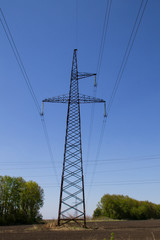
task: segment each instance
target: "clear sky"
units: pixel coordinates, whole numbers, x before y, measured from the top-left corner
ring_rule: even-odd
[[[160,26],[160,0],[149,0],[141,25],[138,32],[113,104],[107,121],[100,153],[95,163],[103,117],[103,104],[95,104],[93,128],[89,145],[89,131],[91,123],[91,111],[92,107],[90,104],[81,106],[82,140],[85,180],[86,205],[87,215],[92,215],[97,203],[105,193],[128,195],[139,200],[148,200],[160,204],[160,194],[159,190],[160,180],[159,172],[160,168],[160,110],[159,106],[160,100]],[[78,70],[84,72],[96,72],[106,5],[106,0],[77,0],[78,6],[76,12],[76,0],[70,0],[33,0],[0,0],[0,6],[4,13],[37,97],[40,104],[43,99],[67,93],[69,89],[70,75],[73,52],[74,48],[78,48]],[[58,183],[49,155],[40,119],[36,109],[1,25],[0,26],[0,80],[1,84],[0,99],[0,107],[1,111],[0,124],[0,175],[21,176],[26,180],[33,180],[37,182],[44,188],[45,196],[45,202],[41,212],[44,218],[57,218],[59,195],[60,188],[59,184],[61,176],[64,147],[67,105],[59,104],[45,104],[45,117],[58,177]],[[109,101],[125,50],[140,4],[141,0],[113,0],[112,3],[107,35],[105,43],[96,96]],[[94,79],[88,79],[80,80],[80,92],[92,96],[93,92]],[[93,186],[90,191],[90,181],[96,165]]]

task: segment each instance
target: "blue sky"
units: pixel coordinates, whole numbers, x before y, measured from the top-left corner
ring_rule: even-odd
[[[160,4],[159,0],[153,0],[148,2],[146,10],[114,101],[112,108],[108,117],[101,149],[96,166],[93,186],[90,191],[90,181],[94,170],[97,150],[103,118],[103,105],[99,104],[95,105],[93,128],[89,153],[89,132],[91,121],[91,111],[92,105],[81,105],[82,141],[84,166],[85,178],[85,189],[87,205],[87,215],[91,215],[101,197],[106,193],[128,195],[139,200],[148,200],[159,204],[160,194],[158,190],[160,183],[159,173],[160,167],[160,112],[159,108],[160,96],[160,70],[159,66],[160,58],[160,17],[159,12]],[[106,0],[78,0],[78,11],[76,15],[76,0],[54,0],[40,1],[22,0],[1,0],[0,6],[4,13],[37,97],[40,104],[42,99],[67,93],[69,89],[70,75],[73,52],[73,48],[78,48],[78,70],[84,72],[96,72],[106,5]],[[40,119],[5,35],[0,24],[0,67],[1,90],[0,99],[1,116],[0,121],[1,128],[0,141],[0,170],[2,175],[21,176],[28,180],[35,180],[45,189],[45,202],[42,212],[44,218],[57,218],[59,195],[59,188],[53,167],[48,152]],[[113,0],[111,10],[100,73],[98,80],[97,96],[109,101],[125,50],[140,4],[140,0]],[[63,156],[66,121],[67,105],[47,103],[45,107],[45,116],[59,183],[61,175]],[[92,96],[93,92],[94,78],[80,80],[80,92]],[[76,16],[78,21],[76,25]],[[88,160],[88,164],[84,163]]]

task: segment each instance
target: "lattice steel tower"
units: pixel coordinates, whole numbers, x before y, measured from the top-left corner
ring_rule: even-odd
[[[84,73],[79,73],[77,66],[77,49],[75,49],[73,55],[69,95],[64,95],[43,100],[42,102],[63,103],[68,103],[68,108],[66,129],[65,144],[64,153],[63,168],[62,172],[61,185],[59,205],[58,220],[58,225],[59,225],[73,221],[77,222],[82,220],[85,228],[86,225],[85,206],[84,183],[82,156],[81,130],[80,111],[80,103],[88,103],[103,102],[105,105],[105,100],[97,98],[79,94],[79,87],[78,80],[84,78],[92,76],[96,76],[96,74]]]

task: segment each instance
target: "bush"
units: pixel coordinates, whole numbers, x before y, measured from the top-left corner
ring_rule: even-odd
[[[32,223],[37,221],[41,219],[41,216],[39,212],[40,208],[43,206],[43,202],[44,194],[43,190],[36,182],[30,181],[26,182],[23,178],[19,177],[0,176],[0,225],[12,224],[23,223]]]
[[[160,205],[154,204],[150,202],[146,201],[138,201],[127,196],[119,195],[111,195],[107,194],[102,197],[100,202],[98,204],[96,209],[94,210],[93,217],[101,217],[101,216],[110,218],[115,219],[133,219],[138,220],[151,219],[151,218],[155,219],[159,219],[160,217]]]

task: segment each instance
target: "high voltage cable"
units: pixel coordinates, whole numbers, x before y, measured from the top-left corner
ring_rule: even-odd
[[[160,166],[160,165],[153,165],[149,166],[139,167],[131,168],[117,169],[108,170],[96,171],[100,173],[117,172],[130,171],[135,170],[146,169],[155,168],[159,168]],[[92,182],[91,180],[91,184],[92,186]]]
[[[108,31],[109,17],[110,16],[112,0],[107,0],[107,2],[105,14],[103,26],[101,41],[100,46],[98,59],[97,66],[97,74],[96,81],[98,81],[100,71],[101,67],[102,60],[104,48],[107,32]],[[91,110],[91,114],[90,123],[88,143],[87,157],[87,161],[88,161],[90,152],[91,140],[93,127],[94,115],[95,108],[95,104],[93,104]],[[94,87],[94,97],[96,97],[97,90],[98,89]],[[97,86],[97,83],[96,84]]]
[[[139,167],[127,168],[121,169],[117,169],[105,170],[95,172],[97,173],[101,173],[116,172],[120,172],[134,170],[146,169],[155,168],[159,168],[160,166],[160,165],[152,165],[150,166]],[[42,167],[27,167],[23,168],[25,167],[20,168],[22,167],[18,168],[0,168],[0,170],[8,170],[25,169],[23,170],[28,169],[45,169],[43,168],[48,169],[53,169],[50,167],[43,166],[45,167],[40,166]],[[91,183],[92,186],[93,181],[90,181]],[[90,172],[91,175],[94,172]],[[84,173],[85,175],[87,174],[85,173]],[[59,166],[58,168],[60,168]]]
[[[11,170],[24,169],[22,170],[29,169],[45,169],[43,168],[48,169],[52,169],[52,167],[47,167],[43,166],[45,167],[27,167],[23,168],[25,167],[20,168],[22,167],[18,168],[0,168],[0,170]],[[57,176],[57,174],[54,175]]]
[[[19,52],[17,48],[14,40],[8,25],[4,15],[2,11],[2,9],[0,9],[0,10],[3,20],[0,18],[0,21],[2,25],[4,31],[11,47],[15,57],[20,69],[27,86],[30,93],[37,109],[37,110],[40,115],[41,109],[33,89],[31,85],[30,81],[25,68],[21,58]],[[2,22],[4,21],[4,23]]]
[[[97,182],[94,186],[94,187],[101,186],[112,185],[112,186],[116,185],[114,186],[125,185],[134,185],[149,184],[155,184],[160,183],[160,180],[158,179],[151,179],[147,180],[124,180],[116,182]],[[60,187],[60,185],[49,185],[49,183],[40,183],[38,184],[44,187]],[[90,184],[86,184],[87,187],[90,187]]]
[[[59,183],[57,172],[56,167],[53,156],[53,154],[50,142],[48,133],[47,128],[45,121],[44,116],[41,117],[41,121],[43,128],[47,144],[49,153],[51,159],[52,165],[53,163],[53,168],[56,174],[56,178],[58,183]]]
[[[95,175],[98,161],[97,160],[99,156],[100,151],[103,139],[105,127],[106,123],[105,125],[106,121],[106,119],[104,119],[100,135],[100,140],[98,144],[98,148],[96,149],[98,149],[96,155],[95,166],[94,164],[93,172],[91,177],[91,181],[90,181],[92,185]],[[88,195],[90,195],[91,189],[91,187],[88,193]]]
[[[120,182],[122,181],[116,182],[100,183],[95,184],[94,187],[95,187],[108,186],[106,185],[111,186],[116,186],[131,185],[138,185],[153,184],[159,184],[160,182],[160,180],[144,180],[142,181],[124,181]],[[57,188],[61,186],[59,185],[40,185],[44,187],[43,188],[53,187],[54,189],[54,187]],[[86,187],[90,187],[90,185],[88,184],[86,184]]]
[[[16,60],[18,64],[25,82],[33,100],[37,110],[39,114],[39,116],[41,116],[41,109],[38,101],[34,91],[32,87],[31,83],[25,68],[22,60],[20,56],[19,52],[12,35],[10,29],[8,25],[5,17],[1,8],[0,7],[0,11],[2,18],[0,16],[0,21],[10,45],[13,52]],[[58,182],[58,176],[55,168],[54,158],[53,160],[53,155],[50,142],[49,139],[48,133],[45,121],[44,116],[41,117],[41,121],[45,137],[49,153],[51,161],[54,166],[54,167],[53,167],[57,177],[56,176]]]
[[[132,31],[129,39],[125,53],[123,57],[123,59],[120,68],[115,85],[113,89],[113,91],[107,107],[107,117],[108,115],[116,93],[125,68],[129,56],[137,33],[144,14],[144,12],[146,8],[148,0],[146,0],[146,2],[142,11],[142,8],[144,0],[142,0],[140,6]],[[102,143],[102,141],[104,134],[105,127],[106,121],[104,121],[102,126],[100,138],[98,146],[97,155],[96,159],[98,160],[99,155]],[[95,175],[94,171],[93,173],[93,177]],[[96,166],[95,166],[94,170],[96,170]],[[141,17],[140,15],[141,12]],[[138,20],[139,18],[139,23]],[[133,40],[132,38],[133,36]],[[138,25],[137,23],[138,22]]]
[[[128,58],[132,49],[137,33],[143,17],[148,1],[149,0],[146,0],[145,4],[143,4],[144,2],[144,0],[142,0],[140,6],[135,22],[129,39],[122,61],[117,77],[112,93],[107,107],[107,114],[109,114],[110,110],[112,105],[118,88],[123,74],[125,68],[128,60]],[[143,6],[143,10],[142,8]]]
[[[106,164],[110,163],[110,164],[114,163],[114,165],[116,161],[116,163],[127,162],[134,162],[132,163],[136,162],[145,161],[156,160],[160,160],[160,156],[159,155],[154,155],[156,156],[158,157],[154,157],[154,156],[153,154],[153,157],[148,156],[144,157],[132,158],[117,158],[103,159],[98,161],[98,162],[101,166],[101,164]],[[0,164],[9,165],[29,165],[44,164],[44,162],[16,162],[9,161],[11,162],[0,162]],[[88,161],[82,161],[86,164],[89,163],[89,165],[95,165],[93,164],[97,162],[96,160],[89,160],[91,161],[86,162]],[[50,164],[52,162],[45,162],[46,163]],[[60,163],[56,165],[61,165]]]
[[[90,183],[91,181],[90,187],[88,191],[88,198],[89,198],[91,190],[92,190],[93,183],[96,171],[98,160],[97,162],[100,152],[102,143],[104,134],[104,132],[106,124],[106,118],[105,118],[102,124],[101,133],[100,132],[100,137],[99,141],[96,155],[96,159],[94,167],[91,178],[91,179]]]
[[[52,177],[56,175],[46,175],[32,176],[24,176],[23,174],[23,178],[39,178],[48,177]]]
[[[129,57],[134,42],[140,25],[146,8],[148,1],[149,0],[146,0],[145,4],[143,4],[144,2],[144,0],[142,0],[134,24],[127,46],[120,68],[112,93],[107,107],[107,117],[109,113],[114,99],[119,85],[121,79]],[[102,142],[101,137],[99,143],[100,141],[99,147],[97,151],[99,154],[101,146]],[[101,133],[103,130],[102,139],[104,134],[103,128],[104,130],[105,128],[104,124],[103,123]],[[93,180],[90,186],[89,193],[88,195],[90,195],[90,192],[93,185]],[[93,177],[95,174],[95,172],[93,172]],[[99,155],[97,153],[97,156]],[[97,169],[95,168],[94,168],[95,170]],[[143,6],[143,10],[142,8]],[[141,16],[140,14],[141,12]],[[98,160],[98,156],[97,158]],[[106,124],[106,121],[105,122]]]
[[[109,19],[111,8],[112,0],[107,0],[107,3],[105,15],[103,27],[102,34],[101,42],[100,47],[98,60],[97,67],[97,79],[98,79],[101,66],[103,55],[104,47],[107,33],[108,27]]]

